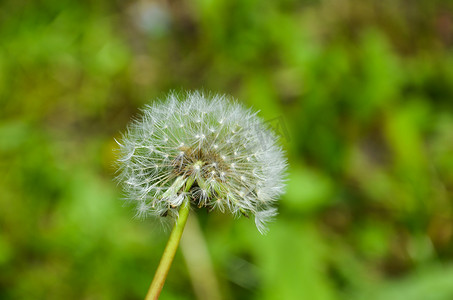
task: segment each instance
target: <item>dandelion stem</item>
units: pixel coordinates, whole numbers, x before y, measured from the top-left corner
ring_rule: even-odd
[[[186,196],[186,198],[181,205],[179,211],[179,215],[173,228],[156,272],[147,294],[145,300],[154,300],[158,299],[173,260],[181,238],[188,216],[190,207],[189,200]]]

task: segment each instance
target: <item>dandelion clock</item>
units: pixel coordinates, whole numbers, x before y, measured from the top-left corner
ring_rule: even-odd
[[[275,202],[284,191],[284,174],[286,170],[286,159],[274,133],[257,114],[225,96],[216,95],[210,96],[197,92],[179,94],[170,94],[163,102],[156,102],[144,108],[141,117],[130,125],[119,144],[118,173],[117,179],[123,188],[126,200],[134,206],[137,218],[154,217],[174,220],[174,227],[146,299],[157,299],[160,293],[183,231],[190,209],[206,208],[210,210],[217,210],[237,216],[243,215],[253,217],[257,228],[263,234],[266,230],[266,224],[276,213]]]

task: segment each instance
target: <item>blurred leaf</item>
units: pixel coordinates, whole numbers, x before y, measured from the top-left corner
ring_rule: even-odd
[[[286,195],[284,197],[284,205],[289,209],[294,209],[295,211],[308,212],[312,212],[318,210],[331,201],[331,198],[333,194],[333,186],[329,179],[323,174],[311,169],[294,165],[291,166]]]
[[[453,287],[451,283],[453,280],[453,267],[446,265],[448,266],[434,266],[422,268],[413,274],[403,279],[385,283],[381,285],[376,285],[370,290],[362,293],[352,299],[365,299],[378,300],[382,299],[389,300],[399,300],[403,298],[418,300],[423,300],[427,299],[434,300],[447,300],[453,298]]]

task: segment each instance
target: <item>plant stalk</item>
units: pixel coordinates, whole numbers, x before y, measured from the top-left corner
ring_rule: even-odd
[[[188,197],[185,198],[179,210],[179,215],[173,228],[156,272],[147,294],[145,300],[157,300],[159,296],[164,284],[176,252],[188,217],[189,211],[190,206]]]

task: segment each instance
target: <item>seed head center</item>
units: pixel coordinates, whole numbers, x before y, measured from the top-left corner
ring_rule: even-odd
[[[211,178],[220,172],[225,173],[229,171],[229,166],[222,161],[220,155],[214,151],[212,151],[196,148],[196,149],[189,147],[184,146],[179,148],[179,155],[174,159],[172,164],[173,168],[173,172],[178,176],[189,177],[195,173],[200,176],[204,179]]]

